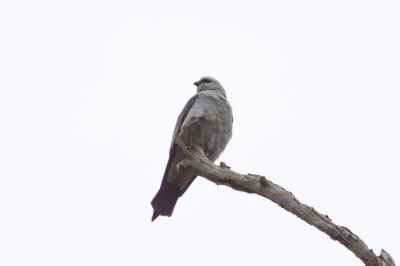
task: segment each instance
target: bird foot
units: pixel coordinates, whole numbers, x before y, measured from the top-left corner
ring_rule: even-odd
[[[189,160],[187,159],[183,159],[182,161],[178,163],[176,167],[177,167],[177,170],[181,172],[185,172],[191,170],[192,170],[192,166]]]
[[[194,144],[190,144],[189,147],[190,150],[194,152],[198,152],[204,155],[208,158],[208,154],[206,154],[202,145]]]

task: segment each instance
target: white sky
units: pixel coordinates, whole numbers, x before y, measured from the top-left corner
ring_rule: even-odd
[[[399,190],[400,180],[400,1],[204,1],[196,3],[184,1],[1,1],[0,9],[0,265],[97,265],[362,265],[361,261],[339,244],[276,205],[260,197],[234,191],[199,178],[179,201],[171,218],[160,218],[151,224],[151,200],[158,188],[167,162],[171,135],[178,114],[186,102],[196,92],[192,83],[204,75],[212,75],[223,83],[234,112],[234,135],[221,159],[238,172],[262,174],[294,193],[303,202],[330,216],[334,222],[348,227],[378,253],[383,247],[400,263]]]

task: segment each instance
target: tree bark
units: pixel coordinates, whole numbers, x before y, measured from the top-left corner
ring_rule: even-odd
[[[326,234],[332,239],[338,241],[356,256],[363,261],[366,266],[396,266],[392,258],[385,250],[381,249],[381,253],[378,257],[359,237],[346,227],[337,225],[326,215],[321,214],[312,207],[302,203],[290,192],[260,175],[249,174],[245,175],[237,173],[231,170],[223,162],[219,167],[210,162],[200,147],[194,146],[188,148],[178,136],[175,143],[185,152],[186,158],[177,166],[185,168],[191,167],[195,174],[203,177],[217,184],[225,185],[239,191],[257,194],[274,202],[287,211],[290,212],[309,224],[315,227]]]

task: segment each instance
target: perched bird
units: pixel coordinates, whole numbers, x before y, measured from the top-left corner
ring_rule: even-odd
[[[182,196],[196,177],[191,170],[177,170],[177,164],[184,160],[185,156],[183,152],[175,142],[178,135],[186,145],[197,145],[203,148],[205,154],[211,162],[214,162],[224,150],[232,135],[232,125],[233,119],[231,106],[227,100],[225,91],[221,84],[214,78],[206,76],[193,84],[197,87],[197,92],[186,104],[178,117],[174,131],[170,148],[169,157],[160,188],[151,203],[154,210],[152,220],[153,222],[159,215],[166,216],[171,216],[178,198]]]

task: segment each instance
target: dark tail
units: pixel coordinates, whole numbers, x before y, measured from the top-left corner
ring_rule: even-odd
[[[178,199],[181,195],[181,192],[177,184],[164,182],[155,196],[151,202],[151,206],[152,205],[154,210],[152,218],[152,222],[153,221],[160,215],[165,216],[171,216],[175,206]]]
[[[179,187],[177,183],[173,183],[163,182],[159,190],[151,202],[154,210],[153,212],[152,221],[154,221],[159,215],[166,216],[171,216],[178,199],[183,195],[186,190],[197,176],[193,176],[189,184],[182,190]]]

